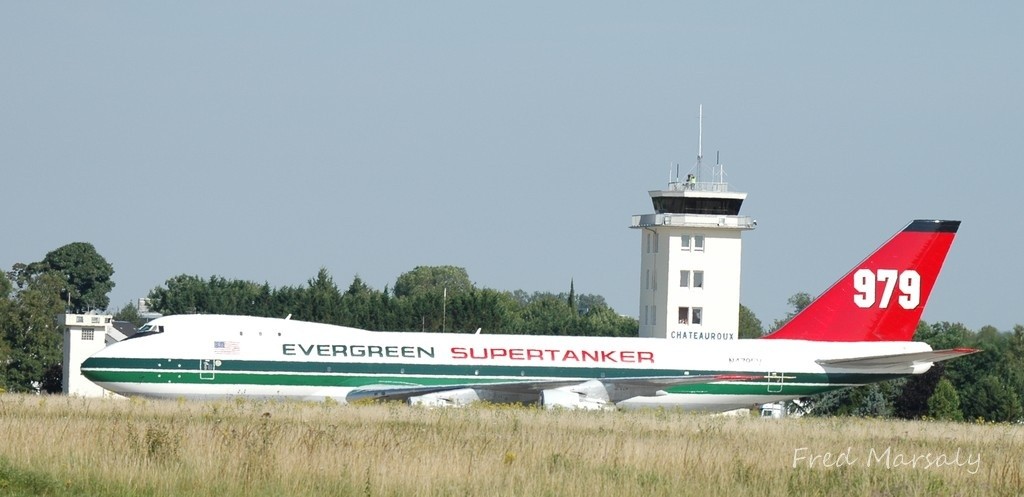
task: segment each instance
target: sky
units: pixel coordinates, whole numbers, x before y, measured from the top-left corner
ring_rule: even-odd
[[[759,221],[743,238],[741,301],[767,325],[788,311],[787,299],[798,291],[816,295],[914,218],[963,220],[923,318],[1006,330],[1024,322],[1020,286],[1023,276],[1024,217],[1020,213],[1024,149],[1024,4],[1017,2],[795,2],[347,2],[0,2],[0,177],[5,203],[0,266],[36,261],[68,242],[89,241],[115,268],[111,308],[120,308],[177,275],[219,276],[280,286],[305,284],[324,266],[343,290],[357,275],[377,290],[392,285],[399,275],[421,265],[463,266],[476,286],[504,290],[549,291],[600,294],[621,314],[638,316],[640,232],[629,229],[631,215],[654,212],[647,191],[665,188],[674,163],[691,168],[697,152],[698,106],[703,104],[705,164],[720,154],[731,189],[749,193],[741,213]]]

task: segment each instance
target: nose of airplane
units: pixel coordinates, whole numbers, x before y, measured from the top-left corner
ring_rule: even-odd
[[[80,369],[82,375],[91,381],[96,381],[96,369],[100,363],[100,359],[95,356],[92,356],[88,358],[81,364]]]
[[[119,346],[123,348],[123,342],[112,344],[98,351],[83,361],[80,366],[80,371],[83,376],[91,381],[96,382],[104,369],[108,369],[115,365],[111,362],[118,357],[117,350]]]

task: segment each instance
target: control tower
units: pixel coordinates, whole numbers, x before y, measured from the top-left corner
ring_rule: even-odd
[[[741,232],[754,228],[756,222],[749,217],[738,215],[747,193],[729,191],[722,165],[717,164],[706,171],[702,163],[702,107],[697,162],[685,179],[671,178],[666,190],[649,191],[655,213],[632,216],[631,228],[642,231],[639,312],[639,336],[644,337],[669,338],[696,343],[738,339],[741,254]]]

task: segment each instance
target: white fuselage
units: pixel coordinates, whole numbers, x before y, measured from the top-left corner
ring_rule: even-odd
[[[83,373],[98,384],[119,394],[171,398],[219,398],[235,396],[346,400],[352,392],[369,386],[394,388],[449,384],[484,386],[488,383],[536,380],[587,380],[617,377],[682,376],[704,374],[742,374],[758,380],[714,383],[668,388],[653,395],[632,397],[617,403],[622,407],[669,406],[718,411],[777,401],[893,377],[923,372],[921,367],[878,368],[865,375],[864,368],[849,371],[819,364],[817,360],[892,355],[932,350],[927,344],[916,342],[824,342],[797,340],[739,340],[734,342],[693,344],[663,339],[394,332],[378,332],[289,320],[235,316],[168,316],[152,322],[166,331],[113,344],[83,363]]]

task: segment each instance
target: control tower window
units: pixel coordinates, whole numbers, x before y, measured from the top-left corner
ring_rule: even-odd
[[[692,321],[694,325],[700,325],[702,322],[702,308],[695,307],[694,309],[693,307]]]
[[[678,324],[688,324],[689,307],[678,307]]]
[[[690,275],[690,271],[686,270],[680,270],[680,288],[688,288],[689,286]]]
[[[693,284],[694,288],[703,288],[704,284],[704,271],[697,270],[693,272]]]
[[[680,237],[681,243],[681,250],[686,251],[691,251],[691,235],[683,235]]]
[[[694,251],[704,251],[704,243],[705,239],[703,235],[695,235],[694,238]]]

